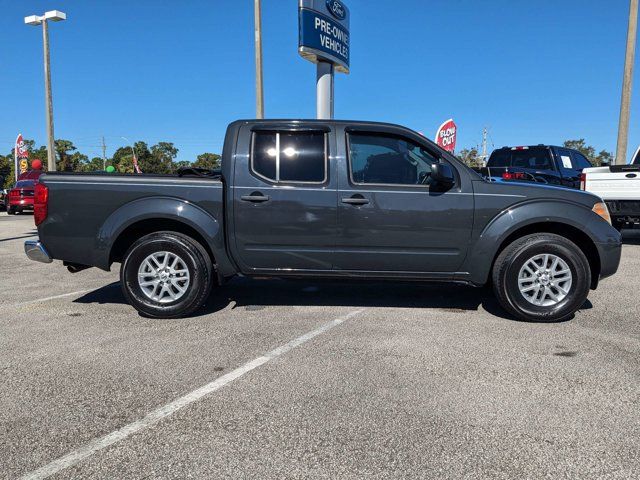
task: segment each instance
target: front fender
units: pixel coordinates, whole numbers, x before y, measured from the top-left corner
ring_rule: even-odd
[[[210,214],[199,207],[187,201],[171,197],[145,197],[128,203],[120,207],[108,217],[99,230],[95,242],[95,250],[94,265],[107,270],[110,264],[110,257],[113,246],[117,239],[124,230],[130,226],[141,221],[152,219],[169,219],[183,223],[197,231],[206,241],[216,260],[226,258],[223,233],[220,222]]]
[[[471,246],[469,254],[461,270],[469,273],[469,278],[472,283],[480,285],[487,282],[494,259],[501,245],[510,235],[519,230],[535,224],[551,223],[568,225],[579,230],[588,236],[594,243],[601,257],[604,251],[620,247],[620,234],[612,227],[589,209],[583,205],[568,201],[556,200],[532,199],[512,206],[502,211],[487,223],[478,235],[474,233],[475,243]],[[544,231],[542,224],[540,231]]]

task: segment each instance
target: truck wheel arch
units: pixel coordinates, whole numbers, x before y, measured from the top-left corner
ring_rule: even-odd
[[[580,248],[587,258],[591,272],[591,287],[596,288],[600,271],[600,258],[595,244],[591,238],[581,230],[566,223],[556,222],[539,222],[526,225],[517,229],[506,237],[499,246],[491,262],[491,272],[497,258],[504,249],[516,240],[530,234],[541,233],[546,233],[557,234],[570,240]]]
[[[175,231],[192,237],[204,247],[214,263],[222,257],[221,253],[224,249],[224,241],[219,222],[208,213],[196,206],[183,200],[169,197],[148,197],[125,204],[115,211],[108,217],[98,233],[96,241],[96,254],[95,265],[108,269],[112,263],[120,261],[130,245],[143,235],[158,231]]]
[[[150,218],[138,221],[127,226],[118,236],[111,247],[109,257],[109,263],[120,262],[131,245],[140,238],[151,233],[163,231],[170,231],[184,234],[201,244],[211,258],[213,263],[215,263],[215,257],[208,243],[204,238],[197,230],[186,223],[170,218]]]
[[[497,257],[510,243],[523,236],[535,233],[550,233],[564,236],[579,246],[588,259],[592,275],[592,288],[596,288],[601,268],[599,251],[589,232],[590,228],[601,228],[591,222],[595,219],[593,213],[583,206],[568,202],[528,201],[504,211],[489,222],[480,235],[465,261],[463,271],[471,272],[470,278],[472,283],[478,285],[485,285],[490,277],[490,273]],[[558,215],[558,208],[562,208],[563,216]]]

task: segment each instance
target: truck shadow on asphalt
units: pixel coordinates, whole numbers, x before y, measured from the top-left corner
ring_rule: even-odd
[[[199,317],[218,312],[230,306],[234,309],[259,310],[272,306],[334,306],[408,308],[433,309],[448,313],[461,313],[476,311],[481,307],[491,315],[513,321],[520,321],[503,310],[493,295],[491,288],[475,288],[461,285],[407,282],[378,282],[317,280],[311,281],[295,280],[235,278],[226,285],[214,287],[207,303],[190,317]],[[123,304],[127,303],[117,282],[87,293],[73,302],[84,304]],[[591,303],[587,300],[581,309],[592,309]]]
[[[0,239],[0,242],[13,241],[11,240],[25,239],[33,237],[36,237],[38,234],[37,230],[34,230],[30,232],[25,232],[22,234],[17,236],[5,238]]]

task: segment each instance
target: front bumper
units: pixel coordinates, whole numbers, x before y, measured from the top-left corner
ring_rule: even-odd
[[[24,242],[24,248],[26,256],[31,260],[40,262],[45,263],[50,263],[54,261],[40,241],[29,240]]]
[[[596,245],[600,258],[600,274],[599,278],[603,279],[612,275],[617,271],[620,263],[622,248],[621,242],[617,244],[613,242],[607,243],[597,243]]]

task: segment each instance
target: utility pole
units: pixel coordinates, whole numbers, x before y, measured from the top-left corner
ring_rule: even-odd
[[[48,27],[48,21],[61,21],[66,20],[66,14],[55,10],[46,12],[43,16],[32,15],[24,18],[25,24],[32,25],[42,25],[43,37],[45,87],[45,105],[46,113],[47,143],[48,171],[56,171],[55,157],[54,138],[53,111],[51,85],[49,44]]]
[[[487,158],[487,134],[488,132],[487,127],[483,127],[482,142],[482,154],[481,158],[482,158],[483,165],[486,164]]]
[[[103,170],[106,170],[106,148],[105,139],[103,135],[102,137],[102,150],[103,166]]]
[[[254,0],[254,19],[255,41],[255,49],[256,89],[256,118],[260,119],[264,118],[263,77],[262,54],[261,10],[261,0]]]
[[[634,64],[637,29],[638,7],[638,0],[630,0],[628,27],[622,90],[618,133],[615,164],[620,165],[626,164],[630,110],[630,105],[632,89],[632,80]]]

